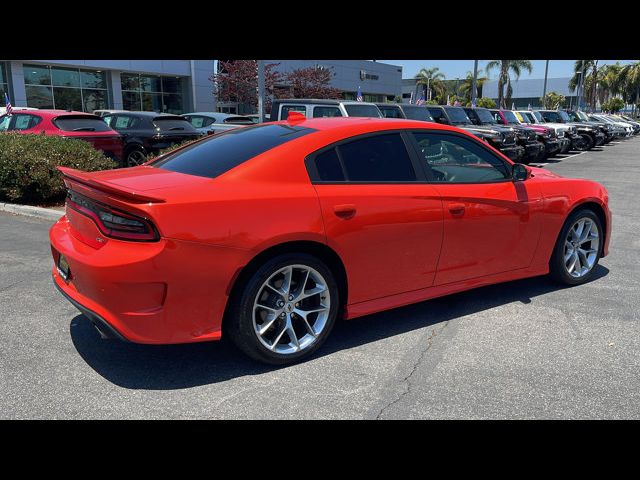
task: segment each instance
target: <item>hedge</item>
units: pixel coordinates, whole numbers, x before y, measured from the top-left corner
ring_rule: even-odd
[[[64,166],[87,171],[95,171],[115,168],[117,163],[108,158],[86,141],[61,137],[10,132],[0,133],[0,199],[20,203],[46,203],[64,199],[65,189],[61,174],[57,171],[56,166]]]

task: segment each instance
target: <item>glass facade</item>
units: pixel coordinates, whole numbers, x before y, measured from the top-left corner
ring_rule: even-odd
[[[131,73],[121,73],[121,84],[123,103],[123,109],[134,111],[152,111],[175,114],[179,114],[184,113],[183,92],[183,81],[182,77],[151,75]]]
[[[24,64],[24,74],[27,106],[45,109],[58,109],[91,112],[95,110],[108,108],[108,91],[105,71],[96,70],[87,70],[75,68],[35,65]]]
[[[0,62],[0,101],[2,106],[4,106],[4,102],[5,98],[4,99],[5,91],[8,95],[8,81],[7,70],[4,62]],[[13,102],[15,100],[9,99]]]

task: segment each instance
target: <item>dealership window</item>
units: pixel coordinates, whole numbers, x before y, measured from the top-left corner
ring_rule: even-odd
[[[4,97],[5,93],[9,94],[8,89],[8,83],[7,70],[4,63],[0,62],[0,98],[4,106]],[[14,99],[9,99],[12,100]]]
[[[24,64],[25,87],[28,107],[49,108],[90,112],[94,110],[108,108],[108,100],[106,74],[100,70],[87,70],[75,68],[34,65]]]
[[[182,77],[176,77],[162,76],[131,73],[121,73],[121,83],[123,102],[123,108],[126,110],[139,111],[151,111],[178,114],[183,113],[184,109],[182,90]]]

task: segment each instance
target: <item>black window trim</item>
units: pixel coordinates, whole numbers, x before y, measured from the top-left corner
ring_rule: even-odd
[[[484,142],[470,138],[467,135],[456,132],[444,130],[433,130],[421,129],[419,130],[411,129],[406,131],[410,139],[416,155],[421,158],[420,165],[425,171],[425,176],[431,179],[428,183],[438,185],[466,185],[502,183],[513,181],[512,177],[513,165],[496,155]],[[493,180],[481,182],[450,182],[436,181],[431,169],[420,153],[419,145],[413,134],[415,133],[424,133],[437,134],[465,139],[468,141],[474,142],[494,158],[503,164],[508,176],[500,180]]]
[[[369,132],[348,137],[332,143],[321,148],[307,155],[304,161],[311,183],[321,185],[356,185],[419,184],[427,183],[424,170],[420,164],[420,159],[415,149],[412,145],[406,129],[386,129],[373,132]],[[386,134],[399,134],[402,139],[413,169],[416,176],[416,180],[406,181],[360,181],[348,180],[347,174],[339,147],[340,145],[367,138]],[[331,149],[335,149],[345,180],[335,181],[331,181],[321,180],[315,164],[315,157]]]

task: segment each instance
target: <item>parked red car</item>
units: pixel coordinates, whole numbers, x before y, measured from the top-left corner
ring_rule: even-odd
[[[6,115],[0,116],[0,131],[14,131],[25,134],[36,134],[57,135],[70,138],[76,138],[90,142],[97,149],[103,151],[106,156],[118,160],[122,159],[123,147],[122,136],[117,132],[113,130],[99,117],[95,115],[81,112],[58,110],[17,110],[10,116]]]
[[[564,178],[545,170],[514,163],[492,147],[459,128],[405,119],[341,118],[304,119],[300,114],[289,120],[236,129],[191,143],[138,167],[89,173],[61,167],[69,193],[65,215],[50,229],[55,286],[95,324],[104,335],[141,343],[160,344],[217,340],[228,334],[238,347],[255,359],[275,364],[292,363],[312,353],[324,342],[338,316],[349,319],[484,285],[550,273],[561,282],[577,285],[590,279],[600,257],[607,254],[612,221],[606,188],[594,181]]]

